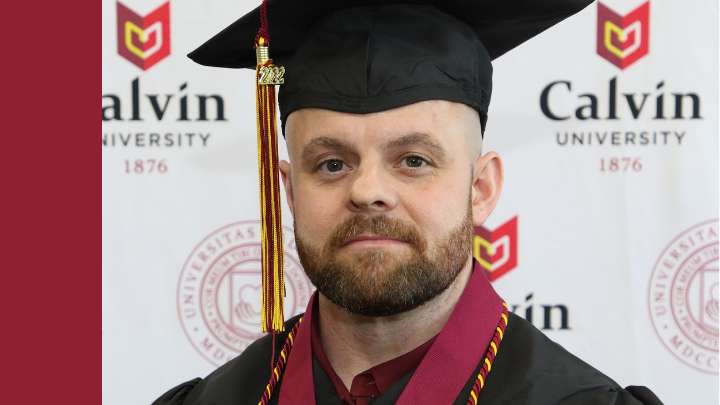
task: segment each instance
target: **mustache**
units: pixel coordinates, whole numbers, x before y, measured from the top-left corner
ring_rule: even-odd
[[[332,250],[336,250],[351,240],[356,238],[362,234],[371,234],[386,238],[395,239],[409,244],[421,252],[425,250],[426,246],[425,240],[416,229],[415,227],[401,220],[388,217],[384,215],[373,216],[361,215],[356,215],[349,218],[339,225],[332,234],[328,242],[328,247]]]

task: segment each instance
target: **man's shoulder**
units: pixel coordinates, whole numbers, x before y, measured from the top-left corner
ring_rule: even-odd
[[[614,381],[595,368],[579,358],[551,339],[524,318],[511,313],[505,338],[501,345],[501,349],[507,349],[501,354],[513,359],[512,363],[524,365],[527,373],[537,376],[544,376],[566,380],[570,378],[583,382],[592,381],[612,385],[617,385]]]
[[[535,404],[548,403],[566,405],[582,405],[608,404],[621,405],[662,404],[658,401],[653,403],[654,395],[644,387],[629,387],[625,389],[603,373],[571,353],[560,345],[553,341],[523,318],[511,313],[508,325],[496,359],[483,394],[494,399],[490,404]]]
[[[248,404],[256,405],[269,379],[271,359],[273,352],[273,340],[271,335],[266,335],[252,342],[242,353],[215,370],[203,379],[197,378],[186,382],[175,387],[168,391],[152,403],[152,405],[203,405],[208,404],[231,403],[239,405]],[[278,353],[288,333],[299,319],[301,314],[287,321],[285,325],[286,332],[277,335],[275,342],[275,353]]]

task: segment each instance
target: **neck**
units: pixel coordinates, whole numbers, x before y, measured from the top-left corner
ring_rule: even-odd
[[[350,387],[354,376],[372,367],[409,352],[438,334],[446,323],[466,286],[472,271],[472,257],[470,256],[463,268],[451,285],[442,293],[415,309],[391,316],[383,317],[370,317],[354,314],[334,304],[323,295],[319,293],[318,314],[322,346],[331,365],[346,387]]]

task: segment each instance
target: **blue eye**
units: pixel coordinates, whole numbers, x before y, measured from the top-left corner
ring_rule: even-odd
[[[427,162],[424,158],[415,155],[409,156],[408,156],[403,159],[408,167],[417,168],[422,167],[424,163],[428,163]]]
[[[344,165],[343,161],[336,159],[330,159],[321,163],[319,167],[320,169],[325,168],[328,172],[333,173],[341,171],[343,169]]]

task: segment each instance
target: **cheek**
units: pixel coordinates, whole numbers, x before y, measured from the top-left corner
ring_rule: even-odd
[[[294,213],[295,225],[300,232],[304,240],[319,243],[323,242],[338,224],[337,219],[344,218],[347,214],[343,212],[343,206],[344,197],[341,192],[334,190],[323,189],[315,187],[304,187],[301,185],[294,189],[295,195],[295,211]]]
[[[439,181],[433,185],[414,189],[407,193],[403,199],[403,204],[414,222],[415,222],[429,242],[433,243],[444,239],[450,231],[458,227],[462,222],[467,214],[469,203],[469,195],[470,189],[469,180],[465,181],[456,178],[443,181]]]

